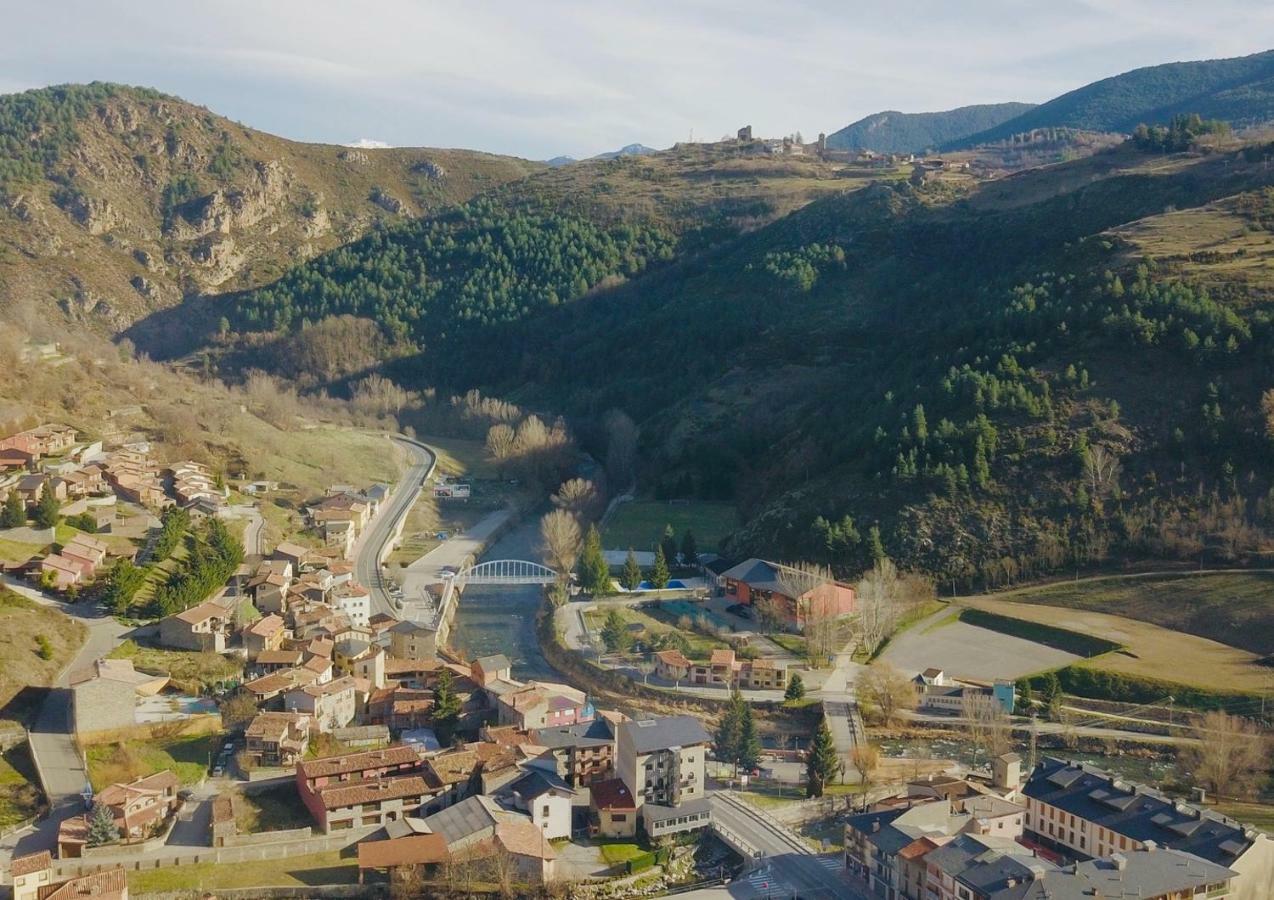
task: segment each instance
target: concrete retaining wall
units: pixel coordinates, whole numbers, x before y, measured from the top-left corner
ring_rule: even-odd
[[[263,844],[305,841],[314,836],[313,828],[307,826],[295,829],[266,832],[236,834],[224,837],[224,847],[230,847],[257,846]]]

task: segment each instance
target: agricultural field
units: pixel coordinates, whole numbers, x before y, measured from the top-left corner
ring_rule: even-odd
[[[1237,572],[1164,574],[1094,578],[1027,588],[993,595],[993,599],[1113,614],[1223,643],[1263,656],[1274,654],[1274,572]]]
[[[1123,649],[1077,663],[1090,668],[1139,677],[1185,684],[1209,690],[1227,692],[1260,692],[1270,687],[1270,669],[1259,664],[1259,657],[1253,653],[1190,634],[1175,631],[1150,623],[1111,614],[988,597],[961,598],[961,604],[1011,618],[1050,626],[1121,644]],[[942,628],[928,638],[965,626],[961,624]],[[1038,671],[1053,666],[1041,664],[1034,668]]]
[[[738,526],[738,517],[733,504],[701,501],[673,502],[649,500],[638,500],[617,506],[602,532],[603,545],[608,549],[652,550],[663,535],[666,525],[672,525],[679,543],[687,528],[693,533],[700,552],[716,552],[721,542]]]

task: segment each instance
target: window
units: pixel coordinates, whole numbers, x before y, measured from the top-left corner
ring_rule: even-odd
[[[622,813],[614,813],[611,817],[613,822],[617,823],[626,822],[627,818],[626,814]]]
[[[542,816],[547,818],[550,814],[550,809],[549,805],[545,804],[542,808]]]

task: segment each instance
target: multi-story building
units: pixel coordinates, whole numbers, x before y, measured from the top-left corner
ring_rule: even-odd
[[[565,726],[594,719],[595,711],[584,692],[561,683],[532,681],[515,689],[497,694],[495,699],[500,724],[511,724],[525,730]]]
[[[1022,791],[1027,806],[1026,829],[1029,837],[1072,858],[1106,857],[1152,846],[1183,851],[1208,862],[1235,871],[1231,896],[1241,900],[1274,897],[1274,845],[1266,835],[1210,810],[1170,798],[1146,786],[1127,781],[1092,766],[1046,756],[1031,773]]]
[[[307,713],[312,717],[318,730],[325,733],[350,724],[357,714],[356,683],[352,676],[344,676],[323,684],[310,684],[288,691],[284,695],[284,708],[288,711]]]
[[[248,754],[255,764],[263,766],[294,766],[298,760],[303,759],[308,749],[309,730],[311,721],[309,716],[305,713],[268,711],[258,714],[247,727],[245,734]]]
[[[710,819],[705,782],[705,759],[710,738],[698,719],[688,716],[671,716],[658,718],[626,721],[618,724],[615,770],[637,802],[642,822],[651,837],[708,826]]]
[[[573,787],[586,786],[614,776],[614,729],[610,722],[600,717],[592,721],[569,726],[537,729],[530,733],[529,742],[548,749],[556,762],[557,774]]]
[[[726,595],[743,604],[764,608],[764,612],[788,630],[800,631],[810,622],[854,613],[856,597],[854,588],[847,584],[813,575],[784,565],[753,558],[745,561],[720,575]]]
[[[430,793],[420,775],[421,759],[413,748],[400,746],[326,758],[300,761],[296,763],[296,779],[299,796],[324,832],[384,823],[393,812],[399,817],[418,808]]]

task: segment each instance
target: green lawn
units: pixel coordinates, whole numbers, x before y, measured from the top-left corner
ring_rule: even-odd
[[[1274,836],[1274,804],[1237,801],[1216,803],[1212,808],[1219,812]]]
[[[617,841],[612,843],[604,843],[600,845],[600,850],[605,861],[611,865],[620,865],[647,852],[638,843]]]
[[[483,442],[477,441],[429,436],[420,438],[423,442],[438,452],[437,468],[439,472],[452,476],[464,476],[474,479],[496,479],[499,473],[493,462],[488,456]]]
[[[192,693],[200,693],[202,689],[230,679],[241,679],[244,669],[244,661],[236,656],[225,656],[209,651],[203,652],[168,650],[141,646],[131,640],[127,640],[109,653],[110,658],[130,659],[138,670],[153,673],[167,673],[175,686]]]
[[[197,783],[205,776],[211,756],[216,753],[220,739],[219,733],[197,735],[179,735],[142,740],[137,739],[119,743],[106,743],[91,745],[86,749],[90,781],[97,791],[113,783],[126,782],[167,769],[173,771],[184,785]]]
[[[634,634],[635,639],[647,639],[652,636],[677,631],[684,635],[690,645],[686,655],[692,659],[707,659],[714,649],[728,648],[730,645],[724,641],[690,629],[683,629],[660,620],[643,611],[632,607],[604,606],[598,609],[588,611],[584,615],[590,631],[596,634],[600,632],[611,609],[617,610],[624,622],[642,624],[645,632]]]
[[[738,526],[737,510],[731,504],[696,501],[682,503],[648,500],[639,500],[619,505],[603,530],[603,545],[609,549],[651,550],[661,538],[667,525],[672,525],[679,542],[687,527],[693,532],[699,552],[715,552],[723,539]]]
[[[26,745],[22,744],[12,748],[0,756],[0,830],[14,825],[35,815],[41,806],[42,796]]]
[[[1122,616],[1224,643],[1261,655],[1274,654],[1274,573],[1251,572],[1209,573],[1125,577],[1094,578],[1022,589],[995,595],[996,599],[1099,612]]]
[[[308,811],[301,801],[293,783],[279,787],[250,792],[241,792],[234,796],[234,805],[237,825],[240,833],[255,833],[296,829],[312,825],[313,821]]]
[[[15,564],[25,563],[34,557],[43,554],[47,548],[47,545],[30,544],[8,540],[0,539],[0,560]]]
[[[808,645],[806,639],[799,635],[786,632],[774,632],[765,634],[771,641],[795,656],[804,659],[808,650]]]
[[[357,883],[358,869],[355,856],[343,857],[340,850],[280,859],[226,863],[203,863],[128,873],[129,891],[137,894],[280,886],[302,886]]]

